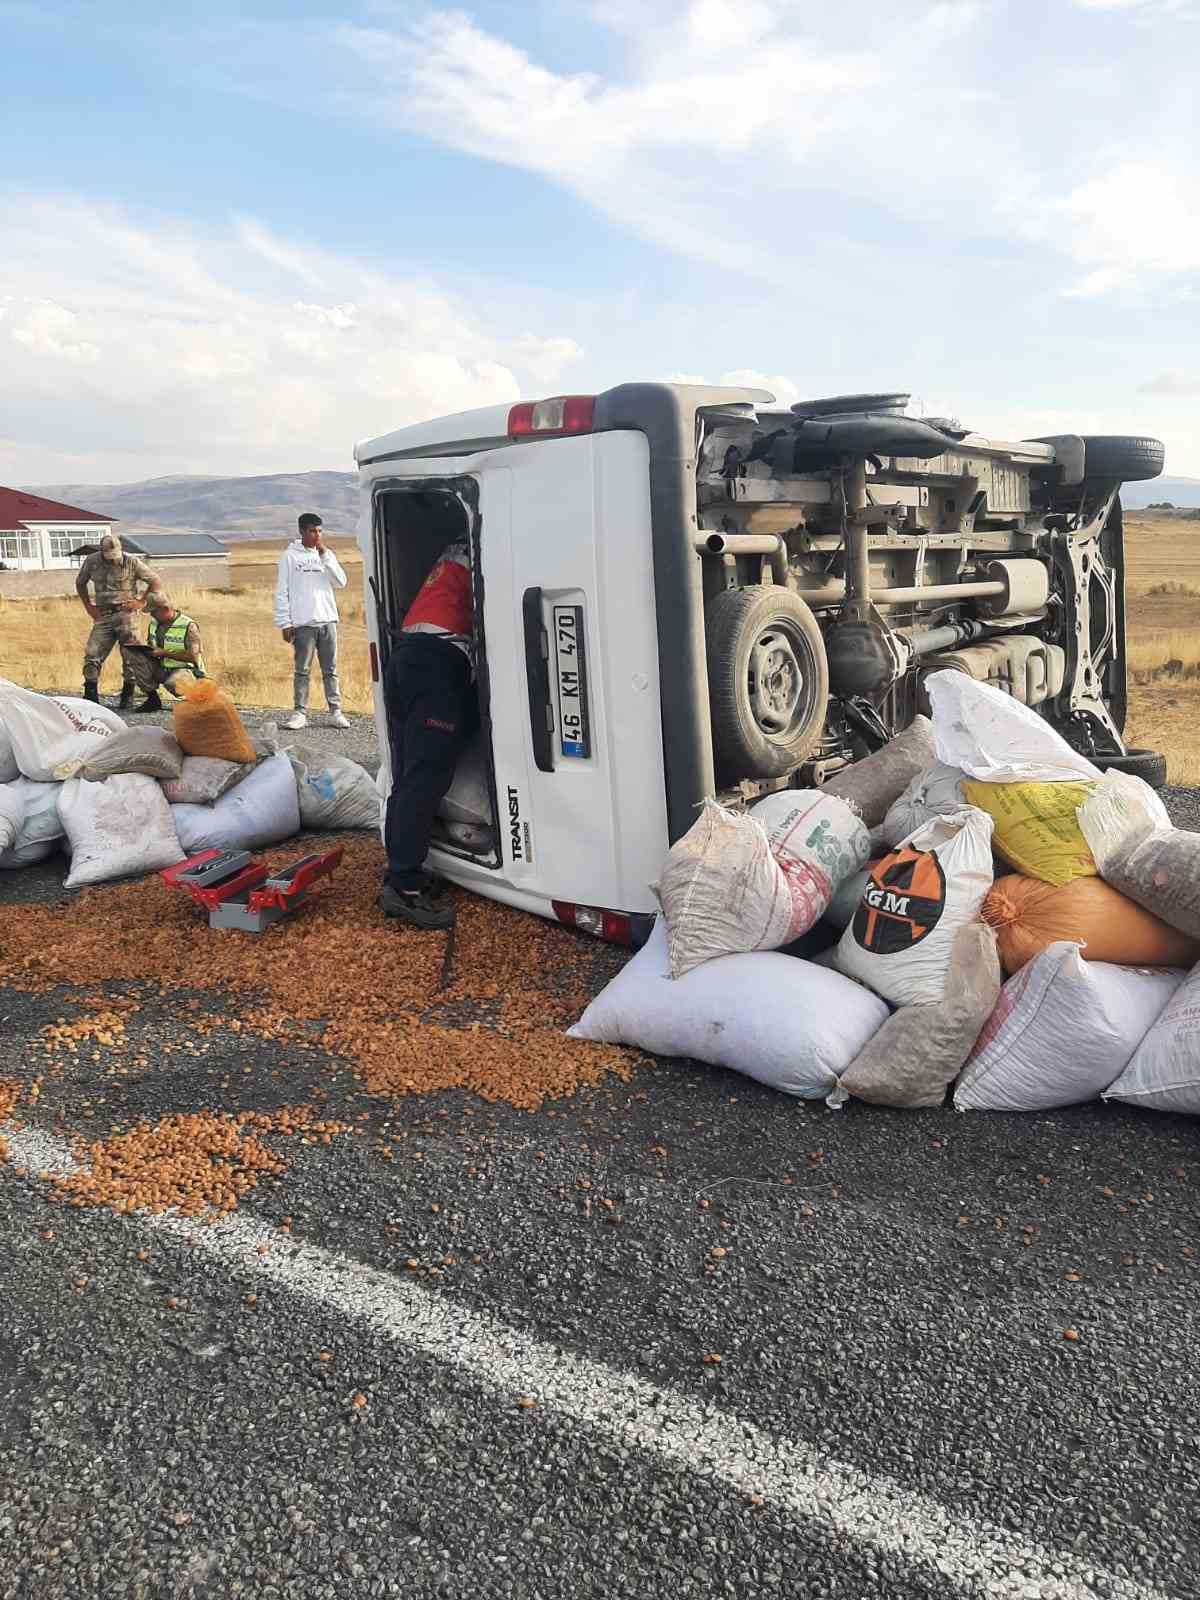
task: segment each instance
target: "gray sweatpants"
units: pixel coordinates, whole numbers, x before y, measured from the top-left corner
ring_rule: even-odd
[[[305,712],[308,702],[310,670],[314,650],[322,673],[326,702],[330,711],[340,710],[340,688],[337,672],[337,622],[296,626],[293,640],[294,662],[294,709]]]

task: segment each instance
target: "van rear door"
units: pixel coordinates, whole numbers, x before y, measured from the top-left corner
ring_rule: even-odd
[[[474,459],[469,468],[480,482],[480,566],[485,634],[481,664],[486,680],[501,836],[503,888],[494,884],[490,892],[548,915],[554,901],[644,915],[656,907],[650,888],[668,848],[646,438],[630,431],[517,444]],[[438,868],[480,889],[486,872],[473,864],[444,862]]]

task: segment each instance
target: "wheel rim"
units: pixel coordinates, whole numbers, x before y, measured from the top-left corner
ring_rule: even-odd
[[[801,629],[789,625],[786,619],[779,619],[760,630],[751,647],[748,661],[747,684],[750,709],[756,725],[763,735],[775,742],[788,742],[800,732],[810,717],[815,663],[807,640]]]

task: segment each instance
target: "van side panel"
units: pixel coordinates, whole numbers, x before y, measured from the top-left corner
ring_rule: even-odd
[[[666,846],[666,810],[658,678],[658,651],[649,505],[648,446],[640,434],[614,433],[534,443],[479,459],[482,568],[487,661],[491,688],[492,741],[504,858],[503,876],[516,888],[554,898],[636,913],[655,909],[649,885],[656,878]],[[555,626],[564,611],[581,618],[588,729],[586,754],[567,755],[556,665]],[[531,610],[540,618],[548,659],[533,659],[529,648]],[[540,715],[550,725],[539,754],[534,748]]]

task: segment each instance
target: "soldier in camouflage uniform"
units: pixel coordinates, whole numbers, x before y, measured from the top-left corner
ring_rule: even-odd
[[[107,534],[101,540],[99,550],[84,559],[76,579],[76,591],[93,624],[85,647],[83,670],[85,698],[99,704],[98,681],[104,663],[114,647],[135,641],[133,615],[143,609],[145,596],[138,596],[137,584],[145,584],[145,594],[161,591],[161,580],[143,561],[124,552],[120,540],[115,535]],[[125,654],[122,650],[123,680],[119,709],[133,705],[135,682]],[[94,588],[94,603],[88,596],[89,582]]]

